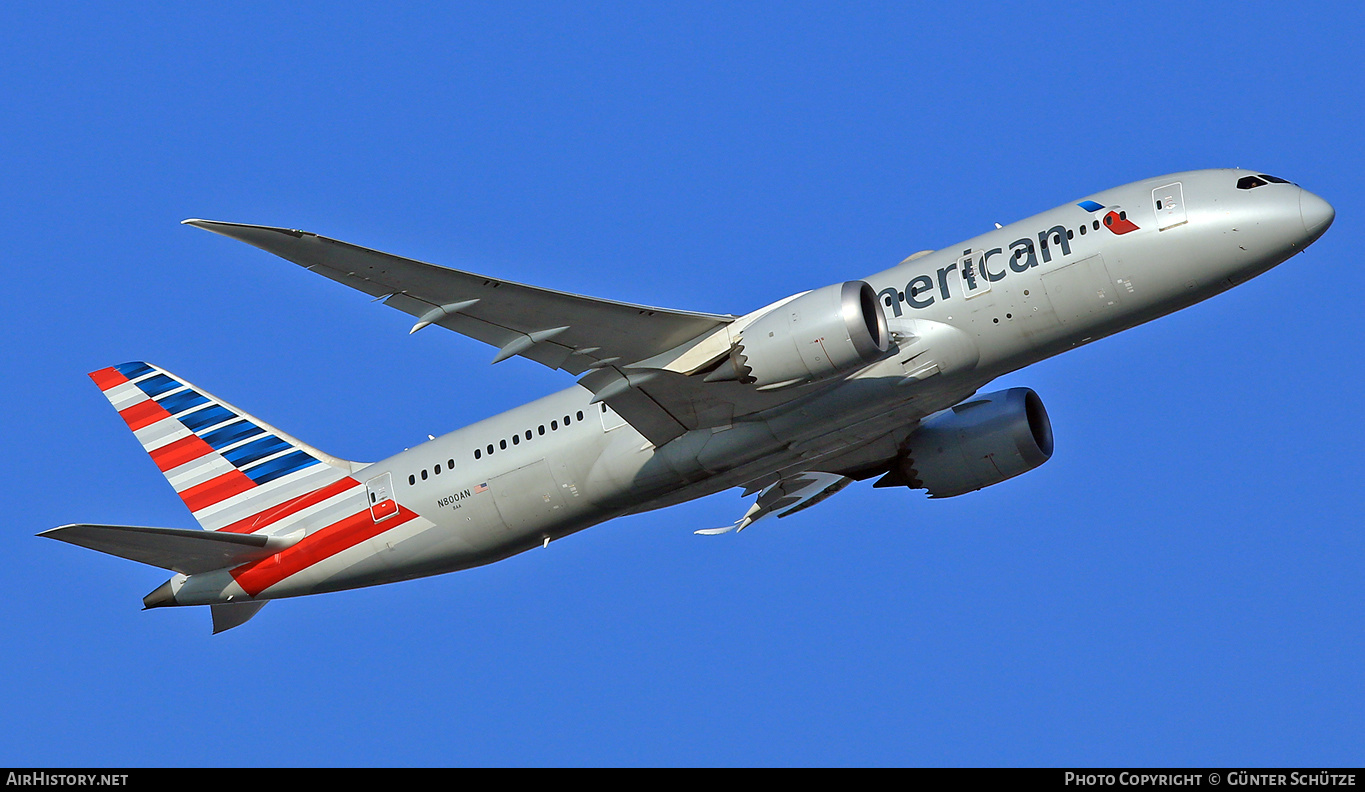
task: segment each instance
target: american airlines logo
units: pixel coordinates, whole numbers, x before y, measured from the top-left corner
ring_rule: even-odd
[[[1127,219],[1126,213],[1119,210],[1110,210],[1102,220],[1103,226],[1116,235],[1121,235],[1140,229],[1137,225]],[[1087,200],[1076,204],[1082,208],[1093,213],[1107,208],[1096,202]]]
[[[939,300],[947,300],[958,294],[968,299],[989,292],[992,284],[1001,281],[1010,273],[1023,273],[1043,263],[1051,263],[1054,258],[1063,259],[1072,254],[1069,228],[1056,225],[1031,237],[1020,238],[1010,243],[1008,248],[997,247],[981,251],[965,250],[957,260],[937,269],[935,273],[917,275],[908,282],[902,291],[893,287],[880,291],[878,297],[897,317],[902,315],[902,301],[915,309],[929,308]],[[1116,208],[1111,210],[1098,222],[1117,236],[1140,228]],[[1077,205],[1094,213],[1107,208],[1092,201],[1087,201]]]

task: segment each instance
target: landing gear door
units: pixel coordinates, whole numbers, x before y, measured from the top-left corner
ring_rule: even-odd
[[[376,523],[398,514],[397,502],[393,499],[393,490],[390,473],[385,473],[366,482],[367,498],[372,518]]]
[[[1187,222],[1186,210],[1181,182],[1177,182],[1157,188],[1152,194],[1154,207],[1158,223],[1158,229],[1162,231],[1181,225]]]

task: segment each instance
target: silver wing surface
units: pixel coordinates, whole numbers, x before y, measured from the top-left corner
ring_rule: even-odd
[[[404,258],[298,230],[194,219],[183,223],[242,241],[377,298],[417,319],[411,332],[435,324],[498,347],[493,363],[518,355],[583,377],[580,382],[657,446],[694,429],[727,425],[738,417],[791,400],[791,394],[766,394],[736,382],[705,383],[689,374],[729,350],[726,327],[738,317],[649,307],[539,288]]]
[[[671,310],[605,300],[530,286],[404,258],[299,230],[192,219],[184,223],[248,243],[336,281],[383,300],[385,304],[418,318],[412,332],[433,323],[498,347],[494,362],[518,355],[576,374],[616,363],[627,364],[653,357],[731,322],[732,316]]]

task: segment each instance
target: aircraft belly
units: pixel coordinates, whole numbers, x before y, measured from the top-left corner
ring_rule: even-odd
[[[401,526],[358,544],[294,573],[259,594],[262,598],[281,598],[375,585],[466,568],[483,563],[488,551],[473,546],[447,526],[436,525],[420,516]]]
[[[377,559],[382,565],[369,564],[347,571],[346,578],[369,575],[374,580],[350,585],[364,585],[376,582],[389,582],[462,569],[483,563],[480,559],[488,554],[488,543],[474,544],[467,533],[447,525],[438,525],[424,521],[426,526],[416,530],[395,532],[390,536],[382,536],[375,539]]]
[[[335,555],[299,573],[297,581],[287,581],[294,586],[309,585],[311,593],[376,584],[388,580],[392,567],[383,536],[370,539]]]

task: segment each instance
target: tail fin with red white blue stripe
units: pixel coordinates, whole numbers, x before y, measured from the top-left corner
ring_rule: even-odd
[[[202,527],[207,530],[249,533],[269,527],[271,514],[290,502],[328,497],[358,484],[349,475],[361,465],[331,456],[246,413],[158,367],[142,362],[131,362],[96,371],[90,374]]]

